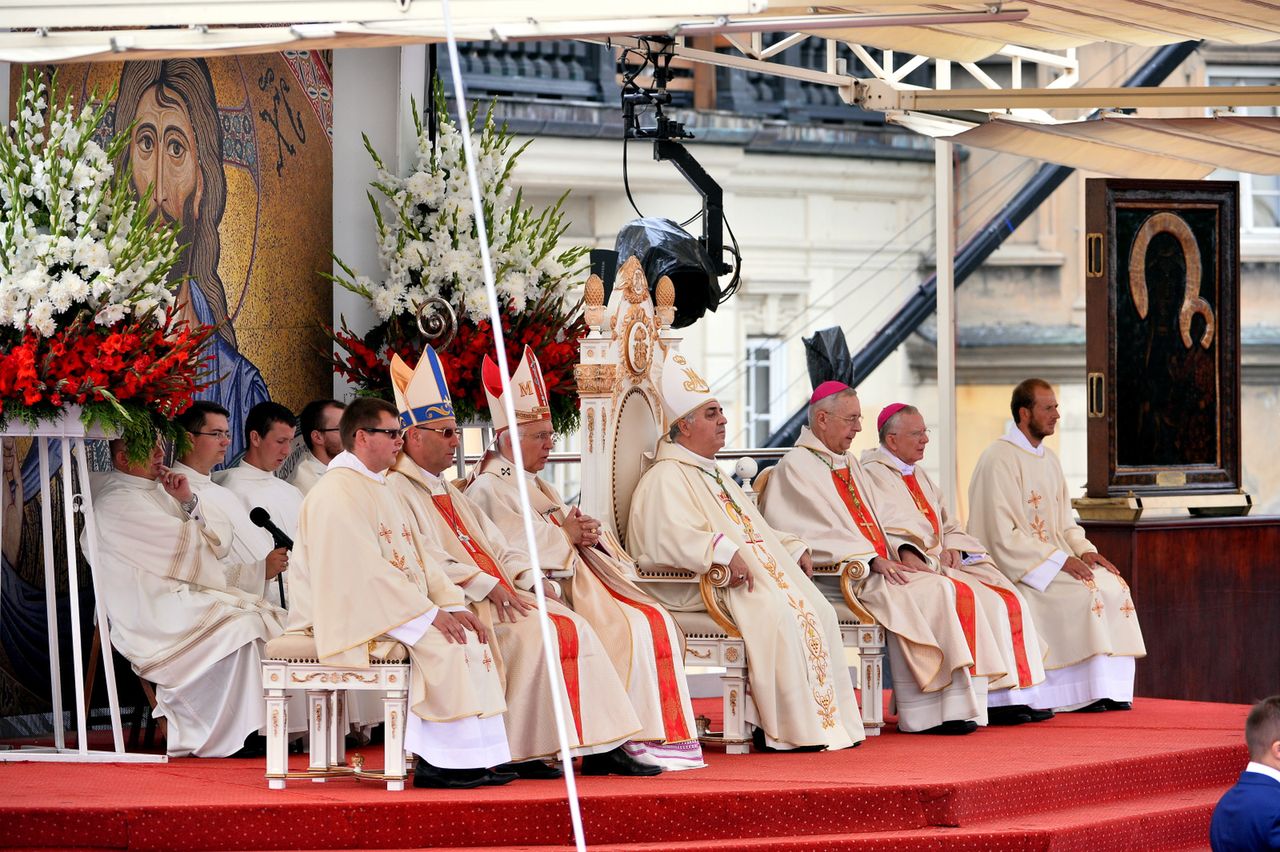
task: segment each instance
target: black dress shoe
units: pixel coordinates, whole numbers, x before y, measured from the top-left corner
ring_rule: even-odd
[[[964,735],[969,734],[977,730],[979,726],[974,720],[948,720],[935,727],[912,733],[934,735]]]
[[[1021,704],[988,708],[988,723],[992,726],[1010,726],[1028,723],[1033,720],[1028,707]]]
[[[239,750],[228,756],[232,758],[259,758],[265,756],[266,752],[266,738],[260,734],[255,732],[250,734],[246,737],[242,746]]]
[[[1085,706],[1069,712],[1078,713],[1095,713],[1107,711],[1106,700],[1102,699],[1094,702]]]
[[[496,767],[491,771],[500,774],[512,774],[525,779],[558,779],[563,777],[563,771],[558,767],[551,765],[540,760],[530,760],[516,763],[506,763]]]
[[[516,772],[501,772],[491,768],[487,773],[487,776],[482,783],[487,786],[501,786],[510,783],[520,777]]]
[[[605,753],[584,756],[582,763],[582,775],[599,776],[613,774],[624,776],[653,776],[662,773],[661,767],[639,762],[628,754],[621,746]]]
[[[1026,707],[1032,722],[1043,722],[1054,718],[1056,714],[1051,710]]]
[[[423,788],[454,789],[470,789],[489,783],[490,772],[486,769],[452,769],[436,767],[419,757],[415,765],[413,786]]]
[[[1104,705],[1106,710],[1111,711],[1128,711],[1132,709],[1132,702],[1126,701],[1117,701],[1107,698],[1101,700]]]
[[[827,747],[823,745],[809,745],[799,746],[789,749],[782,749],[773,747],[767,744],[766,736],[764,730],[759,727],[754,727],[752,731],[752,745],[757,751],[764,752],[789,753],[807,753],[824,751]],[[854,743],[854,747],[860,746],[862,742]]]

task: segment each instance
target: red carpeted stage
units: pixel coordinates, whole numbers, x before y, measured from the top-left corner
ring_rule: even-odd
[[[831,754],[708,754],[709,768],[644,779],[579,778],[586,838],[591,849],[675,850],[1132,850],[1205,848],[1211,808],[1248,761],[1242,735],[1246,706],[1140,699],[1131,712],[1063,715],[1043,724],[988,729],[960,738],[900,735],[890,726],[859,748]],[[439,849],[568,848],[572,844],[563,781],[517,781],[510,786],[458,792],[415,790],[389,794],[379,785],[346,779],[317,783],[293,780],[285,791],[267,790],[261,761],[180,759],[161,766],[0,763],[0,845],[10,848],[247,849],[425,848]],[[380,749],[369,749],[370,764],[380,760]]]

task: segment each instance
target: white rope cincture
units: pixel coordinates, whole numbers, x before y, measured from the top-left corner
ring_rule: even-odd
[[[442,0],[442,11],[458,118],[482,263],[486,293],[503,393],[502,401],[507,420],[513,430],[517,425],[509,366],[506,354],[494,273],[489,248],[489,238],[484,220],[480,187],[475,162],[469,121],[449,0]],[[559,663],[559,646],[552,634],[544,587],[544,579],[536,542],[526,477],[518,474],[515,478],[520,500],[526,542],[534,578],[534,586],[543,647],[550,684],[568,802],[576,849],[585,852],[586,848],[567,732],[565,710],[561,698],[563,680]],[[524,468],[520,443],[513,433],[511,443],[513,465],[523,474]]]

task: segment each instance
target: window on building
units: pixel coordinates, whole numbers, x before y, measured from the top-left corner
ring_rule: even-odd
[[[1241,223],[1242,232],[1280,233],[1280,175],[1257,175],[1220,170],[1210,176],[1215,179],[1240,181]],[[1221,86],[1241,86],[1280,85],[1280,76],[1273,66],[1265,67],[1240,66],[1211,69],[1206,76],[1210,85]],[[1238,111],[1245,115],[1268,116],[1280,115],[1280,110],[1273,106],[1244,108]]]
[[[780,338],[763,336],[748,336],[747,341],[746,364],[746,387],[744,411],[747,447],[760,447],[774,431],[781,426],[789,412],[784,409],[785,383],[784,345]]]

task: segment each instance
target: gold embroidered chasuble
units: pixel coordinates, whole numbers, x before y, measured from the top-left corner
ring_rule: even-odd
[[[511,623],[498,620],[486,596],[498,581],[536,609],[535,597],[529,590],[532,574],[526,555],[510,546],[500,529],[459,490],[443,479],[428,476],[403,453],[388,474],[388,483],[412,517],[415,529],[431,542],[429,558],[457,583],[491,631],[509,708],[505,720],[512,762],[554,755],[559,750],[553,704],[537,615],[535,611]],[[548,598],[547,607],[560,653],[561,704],[572,717],[565,721],[570,745],[578,755],[610,750],[635,735],[642,728],[611,659],[589,623],[567,607]]]
[[[985,544],[997,567],[1016,583],[1058,551],[1077,557],[1096,550],[1073,517],[1068,488],[1056,455],[1046,447],[1040,456],[1001,437],[986,449],[978,461],[969,487],[970,532]],[[1044,667],[1049,670],[1071,666],[1098,655],[1143,657],[1146,652],[1137,614],[1126,582],[1100,567],[1093,569],[1093,580],[1086,584],[1059,570],[1043,591],[1019,582],[1018,589],[1029,604],[1041,636],[1048,648]]]
[[[997,679],[1007,674],[980,601],[939,573],[922,572],[906,574],[907,584],[894,584],[868,569],[856,590],[858,599],[900,642],[913,678],[923,693],[936,692],[949,686],[957,669],[969,669],[971,674]],[[834,565],[857,562],[867,566],[877,554],[875,545],[865,536],[851,516],[848,497],[840,493],[832,475],[834,469],[848,468],[850,484],[883,536],[883,530],[867,476],[853,454],[834,454],[805,426],[795,447],[787,452],[771,474],[762,499],[763,515],[775,528],[788,530],[810,544],[814,564]],[[897,548],[890,543],[889,557],[897,559]]]
[[[744,586],[722,590],[723,600],[746,644],[751,693],[760,725],[771,739],[795,746],[847,747],[865,738],[835,611],[791,556],[804,548],[796,537],[775,531],[736,484],[721,474],[714,463],[664,439],[658,443],[655,463],[641,478],[631,502],[627,545],[644,567],[679,568],[703,574],[710,569],[718,541],[723,538],[735,545],[754,576],[754,591]],[[697,585],[652,583],[653,595],[673,609],[702,610]]]
[[[871,498],[888,539],[895,549],[908,546],[925,556],[939,572],[970,587],[982,606],[1008,673],[1005,677],[990,683],[991,690],[1030,686],[1044,681],[1044,650],[1029,607],[1014,584],[996,568],[984,545],[968,533],[942,502],[941,492],[923,468],[915,465],[909,482],[904,475],[899,462],[881,446],[863,452],[861,463],[872,492]],[[940,560],[944,549],[955,549],[970,558],[956,569],[943,567]]]
[[[430,561],[412,520],[388,486],[350,468],[334,468],[322,476],[303,501],[289,575],[290,631],[312,631],[320,661],[339,666],[364,667],[385,648],[386,633],[434,609],[465,605],[463,594],[438,565]],[[419,718],[438,723],[476,716],[489,717],[505,711],[501,685],[489,648],[468,631],[466,644],[451,644],[440,631],[431,626],[409,650],[411,665],[409,707]]]
[[[633,739],[671,743],[694,741],[696,732],[684,667],[683,635],[661,604],[633,583],[634,563],[609,531],[602,529],[600,542],[593,548],[576,547],[560,524],[570,510],[552,486],[538,477],[528,477],[530,506],[537,515],[534,530],[543,571],[572,571],[570,578],[561,581],[566,602],[593,626],[624,682],[643,728]],[[465,494],[495,522],[513,548],[524,552],[525,534],[514,463],[497,453],[487,454]]]
[[[284,612],[257,595],[229,583],[224,561],[231,545],[210,526],[187,515],[157,482],[114,470],[94,480],[93,495],[99,564],[94,565],[107,606],[113,644],[141,676],[163,688],[186,682],[195,673],[220,661],[249,643],[268,640],[283,631]]]

